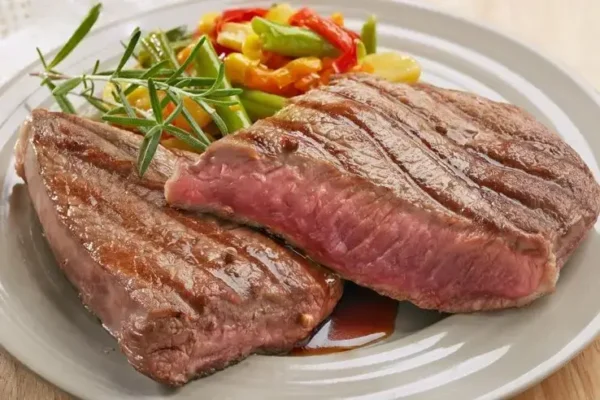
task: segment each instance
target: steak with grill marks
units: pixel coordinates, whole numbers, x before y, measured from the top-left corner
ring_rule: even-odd
[[[198,155],[159,148],[143,181],[136,176],[135,159],[141,140],[139,135],[73,116],[35,109],[31,121],[25,126],[17,148],[17,170],[26,181],[33,203],[52,249],[65,274],[81,293],[82,300],[101,320],[105,328],[118,339],[121,349],[136,369],[161,383],[180,385],[197,376],[211,373],[256,352],[278,353],[287,351],[307,337],[318,324],[329,315],[341,295],[341,284],[338,278],[260,233],[210,217],[182,212],[166,207],[163,191],[164,182],[173,171],[177,158],[182,157],[193,163]]]
[[[198,163],[181,163],[166,185],[166,201],[178,207],[205,211],[267,228],[305,251],[313,259],[339,273],[343,277],[396,299],[411,301],[419,307],[454,312],[460,312],[521,306],[553,290],[562,266],[597,219],[600,206],[600,189],[592,174],[576,152],[555,134],[520,108],[462,92],[447,90],[424,84],[413,85],[393,84],[364,73],[336,77],[331,84],[296,98],[278,114],[210,146]]]

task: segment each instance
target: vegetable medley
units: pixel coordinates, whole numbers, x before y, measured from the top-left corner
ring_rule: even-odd
[[[374,17],[368,18],[359,34],[347,28],[342,13],[323,16],[308,8],[293,9],[289,4],[277,4],[269,8],[237,8],[203,15],[194,31],[190,33],[184,26],[165,31],[159,30],[143,35],[137,27],[123,46],[123,53],[116,69],[100,70],[102,63],[98,59],[92,69],[75,75],[62,72],[57,68],[85,38],[99,18],[103,5],[95,4],[63,47],[49,60],[37,49],[43,71],[33,73],[52,93],[58,106],[66,113],[77,113],[71,99],[82,98],[100,112],[100,118],[107,123],[130,129],[145,136],[138,155],[138,173],[144,175],[160,143],[166,146],[201,152],[220,137],[250,126],[253,121],[271,116],[285,106],[286,99],[327,83],[334,74],[357,71],[375,74],[395,82],[416,82],[420,75],[420,66],[412,57],[392,52],[377,53],[377,23]],[[104,85],[101,95],[94,89],[97,82]]]
[[[202,47],[188,71],[193,76],[214,76],[217,71],[216,66],[221,59],[225,67],[224,86],[230,89],[231,85],[244,89],[239,96],[240,105],[216,107],[217,112],[225,119],[230,132],[247,126],[250,122],[272,115],[284,106],[286,98],[301,94],[320,85],[327,84],[333,74],[355,71],[373,73],[395,82],[416,82],[420,75],[420,66],[414,58],[393,52],[377,53],[377,21],[373,15],[364,23],[360,35],[345,27],[343,14],[337,13],[327,17],[319,15],[310,8],[293,9],[289,4],[277,4],[269,8],[240,8],[205,14],[200,18],[196,31],[188,35],[183,27],[167,31],[165,36],[179,65],[186,61],[200,37],[206,37],[211,45]],[[141,40],[141,49],[137,57],[141,67],[148,68],[169,56],[155,31]],[[220,133],[211,127],[213,120],[205,110],[193,101],[184,98],[184,106],[197,124],[218,138]],[[147,88],[139,87],[127,97],[134,106],[141,109],[151,109]],[[186,131],[191,131],[190,123],[180,114],[172,120],[174,125]],[[162,141],[165,145],[187,148],[181,141],[165,135]],[[163,110],[165,117],[174,111],[175,105],[170,103]],[[110,97],[112,89],[108,84],[103,96]]]

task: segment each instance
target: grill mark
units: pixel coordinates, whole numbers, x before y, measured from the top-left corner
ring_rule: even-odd
[[[432,196],[415,182],[414,178],[406,171],[404,167],[400,165],[392,158],[387,150],[382,148],[380,143],[368,134],[366,139],[370,141],[374,148],[388,164],[394,167],[399,173],[398,177],[402,179],[401,182],[405,183],[409,187],[415,190],[415,193],[421,197],[427,199],[430,206],[451,216],[457,216],[457,213],[447,207]],[[325,112],[322,105],[317,103],[313,103],[305,99],[300,100],[296,99],[294,105],[297,107],[310,109],[331,118],[343,119],[360,131],[363,129],[343,115],[339,115]],[[361,176],[360,172],[350,171],[346,166],[346,170]],[[342,164],[347,164],[343,160],[339,159]],[[351,147],[352,151],[361,151]],[[421,207],[425,204],[419,204]],[[336,156],[336,154],[331,155]]]
[[[103,211],[102,215],[95,213],[100,216],[118,215],[120,220],[110,218],[115,227],[122,228],[131,235],[135,237],[143,237],[151,247],[142,247],[146,251],[152,249],[150,257],[144,257],[145,268],[124,269],[128,271],[135,271],[136,276],[141,276],[148,282],[165,285],[174,289],[181,299],[193,309],[200,313],[204,307],[204,302],[196,296],[180,282],[171,277],[164,269],[156,257],[167,252],[181,262],[187,264],[195,273],[198,269],[183,252],[183,250],[172,246],[182,243],[177,240],[165,245],[144,226],[142,218],[125,212],[114,202],[108,201],[100,190],[90,185],[90,181],[80,179],[64,182],[68,190],[67,198],[74,196],[80,199],[89,210],[87,203],[91,195],[96,199],[97,203],[94,207],[95,210]],[[106,251],[97,254],[101,259],[109,256]],[[193,260],[198,262],[198,256],[192,253]],[[203,262],[209,264],[208,259]],[[113,182],[121,184],[124,182]],[[121,268],[125,267],[121,263]]]
[[[553,183],[564,189],[566,189],[558,183],[558,177],[553,174],[548,175],[541,172],[528,170],[526,165],[519,167],[518,165],[512,166],[503,162],[511,159],[506,159],[490,154],[485,147],[475,146],[471,143],[459,144],[453,139],[452,140],[460,146],[464,146],[478,153],[488,162],[490,158],[497,163],[508,169],[512,169],[529,175],[534,178],[538,178],[546,182]],[[414,85],[413,88],[419,88],[424,90],[418,92],[433,99],[437,107],[444,108],[446,112],[457,117],[459,113],[463,116],[458,120],[465,120],[472,124],[481,128],[482,126],[480,122],[462,111],[449,106],[450,101],[444,101],[444,98],[436,100],[432,98],[437,92],[428,88],[427,85]],[[410,103],[411,107],[411,111],[428,118],[432,119],[443,125],[444,121],[440,120],[436,115],[427,113],[427,110]],[[376,88],[380,88],[369,79],[365,79],[359,76],[348,76],[350,80],[361,83]],[[501,132],[493,129],[491,130],[484,126],[482,130],[489,132],[491,131],[502,136]],[[510,139],[515,142],[524,141],[522,138],[516,139],[509,135]],[[536,144],[547,145],[551,145],[555,143],[532,142]],[[566,182],[571,190],[573,189],[569,182]],[[582,167],[574,165],[578,171]],[[408,97],[404,99],[408,103]],[[562,162],[567,160],[558,160]]]
[[[575,190],[571,184],[561,178],[557,179],[548,179],[547,175],[513,165],[509,165],[505,162],[512,160],[496,156],[492,153],[484,151],[485,149],[479,147],[466,144],[464,148],[457,144],[455,140],[444,135],[440,134],[451,145],[456,149],[460,149],[469,157],[485,164],[481,166],[476,165],[475,168],[490,168],[489,172],[495,174],[499,172],[516,175],[523,175],[522,179],[531,179],[534,184],[547,185],[549,190],[553,190],[560,191],[562,196],[570,202],[575,201],[587,208],[587,205],[583,204],[571,195]],[[509,187],[501,179],[494,182],[487,183],[482,179],[477,177],[473,172],[466,174],[479,184],[520,203],[532,210],[540,209],[545,213],[562,225],[569,225],[572,221],[568,218],[569,212],[560,212],[559,205],[549,200],[544,199],[542,207],[537,208],[532,197],[521,196]],[[420,118],[427,123],[427,120],[423,114],[415,112],[413,109],[405,105],[400,106],[412,114]],[[567,184],[571,190],[567,189],[558,183],[559,181]]]
[[[296,139],[298,143],[298,149],[293,153],[301,154],[310,158],[317,158],[321,157],[334,164],[339,166],[338,160],[326,151],[313,139],[295,130],[285,130],[271,123],[270,118],[258,121],[252,126],[252,130],[248,130],[236,133],[235,137],[235,141],[239,141],[245,145],[249,142],[264,154],[276,157],[281,156],[285,151],[282,145],[282,138],[285,137]]]
[[[314,134],[310,125],[297,121],[293,121],[282,119],[278,113],[276,116],[270,118],[269,121],[275,127],[289,131],[295,131],[299,132],[311,140],[316,143],[332,157],[338,161],[340,167],[346,171],[354,174],[358,174],[358,171],[351,165],[343,160],[343,159],[339,156],[345,152],[335,148],[340,147],[346,150],[353,150],[353,149],[326,138],[320,135]]]
[[[365,82],[365,84],[382,93],[408,114],[418,119],[420,124],[429,127],[429,131],[433,131],[435,136],[442,140],[457,152],[462,154],[472,160],[479,161],[476,165],[477,169],[483,168],[486,172],[491,174],[506,173],[521,175],[523,179],[531,179],[533,184],[547,185],[554,186],[554,190],[560,190],[566,200],[572,201],[570,194],[563,188],[554,182],[530,176],[522,171],[503,165],[472,149],[466,149],[458,145],[437,128],[440,124],[433,124],[432,117],[439,121],[434,115],[419,113],[415,112],[413,108],[401,101],[401,95],[396,93],[384,84],[378,85],[372,82]],[[485,185],[497,193],[503,194],[514,200],[521,202],[528,199],[516,198],[508,192],[499,192],[493,187]],[[483,181],[472,172],[466,174],[481,185],[484,185]],[[556,209],[556,204],[546,201],[544,206]],[[448,153],[446,147],[441,146],[441,150],[453,156],[453,153]],[[399,122],[405,122],[396,117]],[[424,92],[419,94],[427,96]],[[497,183],[503,183],[500,179]],[[535,210],[535,204],[531,208]],[[507,187],[506,190],[512,190]]]
[[[414,128],[405,121],[394,115],[394,120],[406,127],[408,131],[418,137],[425,146],[443,160],[453,169],[466,177],[482,189],[488,202],[496,200],[488,197],[490,193],[499,196],[500,200],[509,201],[510,205],[525,208],[527,213],[533,213],[535,217],[540,217],[539,213],[541,210],[546,223],[550,222],[554,226],[558,225],[563,229],[567,228],[571,221],[570,219],[565,220],[569,213],[561,213],[556,203],[543,198],[543,207],[536,207],[535,200],[531,197],[522,196],[516,191],[505,185],[503,181],[489,182],[473,173],[470,168],[466,171],[460,169],[451,158],[456,157],[452,151],[448,152],[446,147],[433,144],[421,134],[421,130]],[[490,162],[480,157],[479,153],[471,154],[463,148],[457,145],[434,127],[420,114],[415,112],[407,105],[400,101],[396,95],[389,91],[385,87],[374,85],[369,82],[360,82],[376,90],[406,112],[419,119],[421,123],[429,127],[428,132],[443,140],[446,145],[451,146],[454,152],[461,154],[469,159],[469,167],[484,169],[481,173],[494,174],[499,172],[506,173],[495,166],[490,170],[485,169],[489,167],[477,165],[473,161],[487,164]],[[555,184],[552,182],[542,180],[544,184]],[[557,185],[562,191],[564,189]]]
[[[457,96],[471,97],[472,95],[447,89],[438,89],[426,84],[416,84],[414,88],[431,96],[439,97],[443,103],[459,113],[472,123],[487,130],[504,136],[524,143],[543,147],[547,154],[556,157],[561,157],[560,162],[567,162],[578,168],[583,166],[582,162],[575,157],[573,153],[563,146],[558,136],[553,133],[547,136],[519,131],[512,132],[505,130],[502,126],[494,124],[490,121],[485,121],[468,112],[460,105],[460,101],[452,96],[451,93]],[[519,108],[511,104],[507,104],[488,101],[488,105],[493,109],[500,108],[510,113],[517,112],[521,114],[522,112]],[[525,114],[522,116],[538,126],[538,121]],[[480,101],[480,99],[470,98],[469,101]],[[562,160],[566,157],[569,160]]]
[[[553,182],[562,187],[568,189],[574,193],[578,192],[570,180],[564,178],[559,174],[546,168],[545,164],[534,166],[521,163],[512,158],[503,158],[497,149],[486,147],[486,140],[483,141],[473,141],[473,143],[466,143],[465,146],[483,154],[504,166],[516,169],[529,175]],[[437,100],[436,103],[443,102],[447,111],[462,119],[467,121],[483,130],[492,132],[499,136],[504,136],[503,140],[505,144],[519,143],[523,146],[530,146],[529,142],[520,137],[516,139],[511,135],[502,131],[500,127],[480,121],[464,111],[450,99],[438,92],[424,89],[423,93]],[[575,164],[570,160],[564,158],[556,161],[569,164],[577,170],[581,171],[581,166]],[[542,142],[531,140],[532,143],[547,145],[555,145],[551,142]],[[506,140],[506,136],[510,137],[510,142]],[[562,156],[569,157],[564,152]],[[500,140],[497,136],[495,140]],[[534,147],[533,151],[538,151]]]
[[[185,227],[210,239],[224,249],[234,245],[238,251],[238,255],[242,255],[241,259],[249,264],[255,265],[269,276],[274,283],[281,283],[277,276],[260,260],[249,253],[244,244],[237,240],[236,236],[226,231],[219,229],[216,223],[212,221],[210,228],[176,211],[166,207],[163,198],[164,182],[159,182],[137,178],[133,161],[126,160],[118,160],[106,153],[99,151],[93,147],[85,148],[84,144],[77,144],[77,150],[67,141],[57,142],[59,149],[61,144],[68,146],[64,149],[66,154],[71,154],[84,162],[92,165],[99,169],[112,173],[113,167],[117,165],[126,167],[117,169],[118,175],[124,180],[118,183],[126,187],[131,186],[136,197],[148,204],[152,204],[154,210],[165,216],[174,220]],[[154,199],[150,200],[135,188],[141,188],[160,193]],[[203,263],[196,261],[199,266],[203,264],[210,265],[215,263],[205,259]],[[223,280],[213,274],[211,269],[196,268],[211,273],[216,279]],[[163,244],[153,239],[153,243],[159,246]],[[160,202],[156,202],[156,198],[161,198]],[[141,224],[132,224],[132,228]],[[182,258],[184,262],[189,263],[189,261]],[[106,144],[113,145],[108,140]],[[223,283],[229,287],[228,283]],[[225,234],[227,238],[222,237]]]
[[[145,225],[140,224],[141,220],[133,218],[126,212],[120,212],[118,205],[106,200],[101,192],[91,185],[89,179],[77,179],[67,182],[63,174],[59,173],[51,177],[54,188],[61,180],[65,189],[63,193],[68,199],[72,196],[78,197],[87,208],[91,194],[97,202],[96,207],[105,209],[107,218],[112,212],[121,218],[122,222],[112,220],[116,227],[124,227],[126,231],[137,235],[142,235],[149,239],[149,243],[153,243],[157,249],[165,248],[156,238],[144,229],[139,229]],[[151,258],[146,258],[147,262],[151,262],[154,267],[146,269],[135,269],[137,275],[149,282],[165,283],[176,291],[182,300],[192,308],[200,312],[203,306],[181,283],[174,280],[162,270],[158,262]],[[93,176],[103,172],[110,173],[92,163],[99,161],[98,153],[86,160],[86,153],[63,147],[69,141],[57,141],[55,146],[58,154],[62,154],[61,150],[65,150],[65,154],[70,155],[65,157],[67,169],[77,166],[77,177],[86,175]],[[91,171],[83,171],[80,163],[92,165],[96,168],[96,174],[89,174]],[[174,252],[171,247],[170,253],[189,265],[189,260],[185,259],[182,254]],[[50,160],[54,158],[49,156],[50,150],[46,149],[49,153],[46,157]],[[116,184],[125,185],[122,180]],[[44,172],[45,179],[49,178]],[[63,169],[64,165],[58,168]],[[160,250],[154,253],[159,254]],[[49,162],[44,165],[52,164]]]
[[[208,237],[223,247],[225,252],[228,247],[232,247],[236,249],[237,255],[243,261],[249,265],[254,265],[260,269],[264,274],[270,278],[272,282],[284,287],[284,283],[279,278],[262,260],[251,253],[248,249],[247,244],[240,240],[233,234],[233,230],[220,230],[219,233],[215,233],[214,230],[202,229],[204,225],[192,218],[187,217],[176,211],[168,208],[161,210],[187,228],[194,232],[202,235]],[[227,238],[224,237],[226,234]]]
[[[484,219],[485,226],[496,231],[502,230],[502,226],[493,218],[489,216],[489,209],[484,213],[480,209],[480,216],[467,207],[471,204],[465,204],[454,199],[440,196],[443,191],[438,191],[434,188],[429,188],[425,185],[420,184],[414,177],[413,181],[425,192],[447,209],[473,221]],[[391,123],[392,127],[404,134],[404,137],[423,151],[423,154],[439,166],[453,177],[457,177],[460,173],[456,174],[452,169],[438,158],[432,157],[431,153],[423,150],[413,136],[408,133],[405,129],[387,118],[371,106],[357,101],[349,97],[337,92],[325,92],[330,95],[340,97],[355,104],[358,109],[367,109]],[[403,166],[401,161],[395,157],[377,137],[376,133],[367,125],[355,117],[355,113],[348,113],[341,114],[359,127],[376,141],[377,143],[407,175],[412,177],[407,168]],[[479,192],[474,191],[474,193],[482,203],[486,204],[488,209],[492,207],[487,200]],[[336,113],[335,107],[326,107],[329,113]],[[516,226],[511,221],[505,220],[514,228],[522,231],[522,229]],[[462,179],[464,183],[469,187],[469,180]],[[442,203],[447,200],[448,204]],[[321,104],[321,108],[325,107]]]
[[[128,158],[130,154],[103,135],[108,132],[101,130],[91,129],[85,121],[71,121],[67,122],[94,134],[89,136],[100,139],[104,144],[113,148],[120,154],[125,156],[126,160],[120,160],[105,152],[100,151],[87,141],[83,143],[73,142],[70,136],[66,139],[58,138],[50,139],[44,135],[43,140],[49,145],[53,145],[82,160],[110,173],[115,172],[124,179],[130,181],[136,186],[142,187],[154,191],[160,191],[161,195],[164,188],[164,183],[146,179],[153,171],[166,178],[166,174],[161,171],[157,171],[153,164],[144,178],[138,179],[134,162]],[[210,238],[224,247],[228,247],[229,243],[219,240],[214,230],[209,228],[202,230],[202,224],[185,217],[180,213],[170,209],[162,208],[166,204],[163,200],[159,203],[152,201],[157,210],[164,214],[167,212],[171,218],[176,217],[180,222],[184,221],[188,222],[188,227],[194,226],[196,232]],[[177,157],[174,152],[160,146],[156,155],[165,154],[166,158],[170,156],[176,159],[171,162],[175,163]],[[125,144],[132,150],[131,143],[123,140],[116,140],[120,144]],[[139,198],[147,202],[147,198],[138,194]],[[212,223],[210,228],[217,228],[217,223]],[[198,159],[190,155],[187,160]],[[142,138],[137,141],[141,144]],[[89,138],[83,136],[84,140]]]
[[[269,120],[272,125],[280,129],[283,129],[287,131],[296,131],[307,137],[326,151],[328,155],[329,155],[339,162],[342,167],[347,171],[355,173],[355,171],[352,166],[340,159],[339,155],[344,153],[345,150],[354,150],[349,146],[344,145],[320,135],[314,133],[310,125],[297,121],[291,121],[288,119],[283,119],[281,115],[278,114]]]

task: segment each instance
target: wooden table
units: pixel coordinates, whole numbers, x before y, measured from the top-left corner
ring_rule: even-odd
[[[600,0],[422,0],[453,12],[494,26],[543,50],[547,54],[558,59],[586,78],[596,89],[600,87]],[[600,340],[598,340],[565,367],[541,383],[518,396],[514,400],[587,400],[600,399]],[[68,395],[39,378],[16,361],[0,349],[0,400],[69,399]]]

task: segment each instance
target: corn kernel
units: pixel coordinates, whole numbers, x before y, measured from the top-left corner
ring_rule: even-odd
[[[217,19],[222,15],[218,12],[210,12],[203,15],[199,21],[198,26],[198,31],[202,34],[209,34],[213,32],[215,28]]]
[[[265,16],[266,19],[274,22],[287,25],[291,16],[296,12],[289,4],[285,3],[281,3],[273,6],[269,10]]]
[[[248,35],[242,46],[242,54],[249,58],[253,60],[257,60],[264,61],[265,56],[262,50],[262,44],[260,38],[257,34],[253,33]]]

